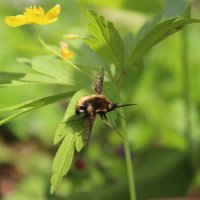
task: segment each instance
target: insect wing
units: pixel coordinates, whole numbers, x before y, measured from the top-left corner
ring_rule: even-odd
[[[86,121],[86,131],[84,137],[84,145],[87,146],[89,141],[92,129],[96,116],[96,115],[92,117],[89,117]]]
[[[103,88],[104,73],[104,69],[102,67],[97,75],[97,82],[95,86],[95,92],[98,94],[102,94]]]

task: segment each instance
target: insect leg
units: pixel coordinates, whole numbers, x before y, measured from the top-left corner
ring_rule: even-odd
[[[102,112],[101,114],[100,112],[100,116],[102,120],[105,120],[103,119],[108,120],[106,114]]]
[[[104,115],[102,115],[100,114],[102,121],[112,129],[121,137],[122,140],[124,139],[122,138],[121,133],[115,127],[113,127],[113,125],[107,119],[106,115],[104,114]],[[104,119],[103,117],[106,117],[106,119]],[[102,116],[104,116],[102,117]]]
[[[118,116],[125,120],[128,120],[120,114],[117,110],[113,110],[118,114],[116,115],[120,115]]]

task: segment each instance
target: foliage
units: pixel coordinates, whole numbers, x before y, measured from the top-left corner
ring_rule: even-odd
[[[125,54],[124,50],[124,46],[121,38],[118,32],[114,26],[112,22],[110,22],[106,23],[104,18],[102,16],[98,16],[94,11],[89,11],[88,13],[88,17],[89,23],[88,27],[90,34],[94,37],[89,37],[86,41],[92,49],[98,53],[102,58],[102,59],[110,65],[111,64],[115,64],[115,65],[119,70],[124,64],[124,54]]]
[[[135,37],[133,33],[129,33],[124,37],[120,36],[121,32],[115,27],[114,23],[109,21],[93,10],[89,10],[87,15],[89,36],[85,37],[81,44],[83,48],[91,48],[86,52],[75,51],[75,57],[70,60],[65,60],[60,53],[58,48],[47,44],[39,36],[39,41],[52,55],[34,55],[33,59],[21,58],[17,59],[21,66],[26,66],[24,72],[19,71],[15,72],[4,71],[0,72],[0,88],[5,89],[14,87],[35,86],[33,85],[49,86],[57,88],[62,87],[65,91],[57,94],[45,96],[9,107],[0,109],[1,114],[9,111],[18,112],[5,117],[0,120],[0,125],[4,124],[17,117],[34,109],[40,108],[50,104],[58,102],[64,99],[70,99],[66,112],[63,119],[58,126],[54,138],[54,144],[60,144],[54,159],[52,168],[51,189],[52,194],[62,184],[61,180],[68,173],[73,162],[73,158],[76,156],[75,151],[82,152],[83,146],[83,138],[86,128],[84,120],[68,123],[68,121],[76,119],[75,108],[77,101],[82,97],[91,93],[88,89],[91,85],[94,75],[97,71],[100,63],[105,66],[106,74],[106,81],[104,85],[104,94],[111,100],[118,103],[125,97],[128,101],[132,101],[132,93],[127,85],[129,84],[134,85],[133,78],[137,80],[141,79],[141,85],[147,83],[142,83],[142,74],[138,76],[134,74],[134,68],[142,59],[145,53],[152,49],[156,45],[168,37],[181,30],[187,25],[193,23],[199,23],[200,20],[191,18],[190,13],[191,6],[184,1],[178,1],[181,6],[177,8],[176,16],[172,15],[173,1],[167,5],[167,10],[157,16],[152,20],[144,24]],[[134,124],[134,127],[126,127],[125,123],[119,120],[116,113],[110,113],[108,116],[109,121],[115,126],[120,124],[124,143],[126,160],[127,160],[130,191],[131,199],[135,199],[135,192],[133,188],[133,178],[131,162],[129,142],[126,133],[130,129],[135,132],[141,133],[142,131],[147,133],[146,140],[153,140],[150,134],[157,129],[150,130],[141,123]],[[176,134],[170,133],[169,135],[179,142],[181,139],[180,146],[183,149],[190,144],[188,140],[186,146],[184,140]],[[187,156],[177,153],[171,152],[176,157],[170,162],[175,163],[177,158],[180,158],[179,163],[185,163],[187,160]],[[167,177],[164,170],[158,171],[159,177],[158,179],[155,171],[155,176],[158,180],[153,189],[159,187],[159,179]],[[153,152],[154,163],[164,162],[161,155],[156,155],[160,150]],[[146,187],[144,179],[139,177],[143,175],[138,174],[136,177],[139,187]],[[149,114],[149,119],[145,119],[145,116],[140,116],[144,121],[148,120],[155,124],[154,114],[152,109],[152,114]],[[87,58],[93,60],[96,65],[93,69],[87,65]],[[136,145],[137,151],[144,147],[146,141],[143,140]],[[148,169],[141,169],[141,174],[147,172],[146,179],[150,182],[153,178],[148,176]],[[147,191],[147,195],[138,194],[140,199],[147,198],[151,191]],[[153,169],[151,161],[147,160],[145,165]],[[144,97],[150,95],[150,93],[140,94],[140,90],[137,94]],[[72,49],[77,50],[72,41],[69,42]],[[136,171],[138,166],[141,166],[140,162],[136,160]],[[82,59],[77,62],[78,57],[85,53]],[[171,155],[168,151],[163,151],[166,156]],[[175,166],[171,165],[165,168],[170,170]],[[153,196],[162,195],[161,192],[152,194]],[[131,137],[137,140],[138,135],[136,134]],[[179,190],[182,192],[188,184]],[[156,114],[159,118],[161,112]],[[185,167],[190,171],[190,166]],[[171,159],[167,157],[167,162]],[[144,107],[146,110],[151,108]],[[173,191],[171,194],[176,195]],[[148,77],[144,81],[148,81]],[[94,148],[91,143],[91,148]],[[189,178],[186,175],[185,179]]]

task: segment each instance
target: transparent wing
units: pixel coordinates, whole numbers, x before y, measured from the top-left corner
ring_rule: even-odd
[[[102,94],[103,88],[104,73],[104,69],[102,68],[101,68],[97,75],[97,82],[96,80],[95,88],[94,89],[96,94]]]
[[[96,113],[95,115],[91,117],[86,120],[86,131],[84,137],[84,146],[87,146],[89,141],[92,129],[96,116]]]
[[[96,113],[92,113],[92,115],[88,117],[87,118],[85,122],[86,123],[85,126],[86,129],[85,134],[83,139],[84,141],[84,145],[87,146],[89,141],[93,125],[96,117]],[[103,88],[104,74],[104,70],[102,67],[97,74],[97,75],[94,85],[94,93],[98,94],[102,94]]]

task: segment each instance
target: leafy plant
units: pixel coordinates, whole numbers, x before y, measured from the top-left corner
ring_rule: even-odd
[[[88,73],[80,66],[75,64],[75,61],[67,59],[61,55],[58,50],[48,45],[39,37],[39,42],[53,54],[53,56],[40,56],[33,59],[18,59],[21,63],[29,65],[30,70],[26,73],[18,73],[2,72],[3,77],[0,81],[0,87],[8,87],[20,85],[40,84],[41,85],[62,85],[66,87],[66,92],[32,100],[7,108],[1,109],[0,112],[13,111],[20,111],[5,118],[0,121],[1,125],[27,112],[59,101],[70,97],[70,101],[64,117],[57,129],[54,140],[54,144],[61,143],[53,162],[52,169],[53,173],[51,181],[51,194],[55,191],[61,181],[63,176],[69,171],[75,151],[80,152],[84,146],[83,142],[84,128],[84,120],[77,121],[77,123],[65,123],[75,116],[75,107],[78,100],[82,97],[90,94],[88,89],[91,83],[91,78],[87,76],[94,73],[88,68]],[[200,20],[191,18],[189,14],[190,8],[189,4],[183,1],[179,1],[184,5],[183,10],[179,10],[179,15],[171,17],[165,17],[157,16],[152,21],[148,22],[140,29],[135,37],[131,34],[123,39],[118,31],[112,22],[108,22],[104,17],[99,15],[94,10],[89,10],[87,15],[89,23],[88,28],[90,36],[84,39],[85,41],[93,51],[94,54],[98,55],[101,61],[105,64],[106,74],[108,81],[105,83],[104,94],[110,94],[110,90],[113,91],[110,98],[115,102],[116,96],[121,98],[121,83],[124,79],[130,67],[133,67],[136,62],[149,50],[154,46],[171,35],[183,29],[184,26],[191,23],[199,23]],[[132,200],[136,199],[134,183],[134,178],[130,152],[129,142],[126,133],[126,123],[121,119],[121,130],[125,151],[130,191],[130,196]],[[111,117],[114,124],[117,116]],[[111,66],[114,66],[114,71],[111,70]],[[97,65],[94,71],[98,71]]]

